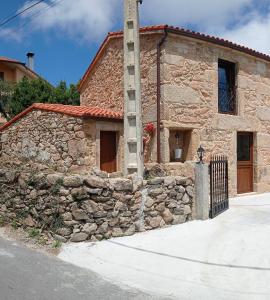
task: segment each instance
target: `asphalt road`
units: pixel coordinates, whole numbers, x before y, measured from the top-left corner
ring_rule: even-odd
[[[104,300],[109,299],[115,299],[119,300],[124,299],[157,299],[156,297],[145,294],[135,289],[128,289],[111,284],[92,272],[64,262],[54,257],[24,247],[12,241],[7,241],[0,237],[0,300],[59,300],[63,299],[68,300],[100,299]]]

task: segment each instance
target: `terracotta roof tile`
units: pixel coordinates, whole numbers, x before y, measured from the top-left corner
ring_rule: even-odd
[[[0,132],[14,123],[30,112],[34,110],[39,110],[57,113],[68,115],[73,117],[84,118],[96,118],[116,120],[123,120],[123,113],[119,112],[115,112],[110,110],[96,107],[76,106],[69,105],[55,104],[48,104],[36,103],[31,106],[0,127]]]
[[[17,60],[11,58],[0,56],[0,61],[11,62],[16,63],[20,63],[21,65],[21,62]]]
[[[270,62],[270,56],[257,51],[247,47],[243,46],[237,44],[224,39],[209,35],[194,31],[189,30],[182,28],[172,26],[164,25],[156,25],[150,26],[140,28],[140,33],[155,32],[162,31],[166,30],[171,33],[179,34],[180,35],[185,36],[215,44],[246,53],[246,54],[251,55]],[[88,76],[91,72],[99,59],[105,48],[110,39],[124,36],[123,35],[123,31],[119,31],[115,32],[109,32],[107,36],[98,51],[92,62],[86,71],[81,81],[79,86],[79,90],[81,89]]]

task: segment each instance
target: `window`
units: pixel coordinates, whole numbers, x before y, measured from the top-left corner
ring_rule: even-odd
[[[0,80],[4,81],[4,72],[0,72]]]
[[[191,142],[191,130],[183,130],[171,129],[170,132],[169,140],[170,156],[170,162],[184,162],[190,159],[191,159],[191,152],[190,154],[191,148],[190,146]]]
[[[218,60],[218,107],[219,113],[236,114],[236,64],[234,63],[222,60]]]

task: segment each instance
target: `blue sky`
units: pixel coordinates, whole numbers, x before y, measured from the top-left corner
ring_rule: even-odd
[[[122,26],[122,0],[46,0],[32,10],[0,29],[1,50],[0,56],[6,56],[25,61],[27,52],[32,51],[36,53],[35,62],[35,70],[54,85],[61,80],[75,83],[82,77],[98,48],[108,31],[119,30]],[[262,52],[270,54],[270,0],[228,0],[224,1],[210,0],[144,0],[141,9],[141,25],[160,24],[166,24],[183,27],[219,36],[253,48]],[[0,20],[4,19],[32,3],[37,1],[12,0],[1,3]]]

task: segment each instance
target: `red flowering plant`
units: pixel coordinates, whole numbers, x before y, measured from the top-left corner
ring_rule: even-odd
[[[155,128],[154,124],[153,123],[149,123],[144,127],[143,132],[143,143],[145,156],[146,156],[148,148],[148,146],[154,134],[156,129]]]

